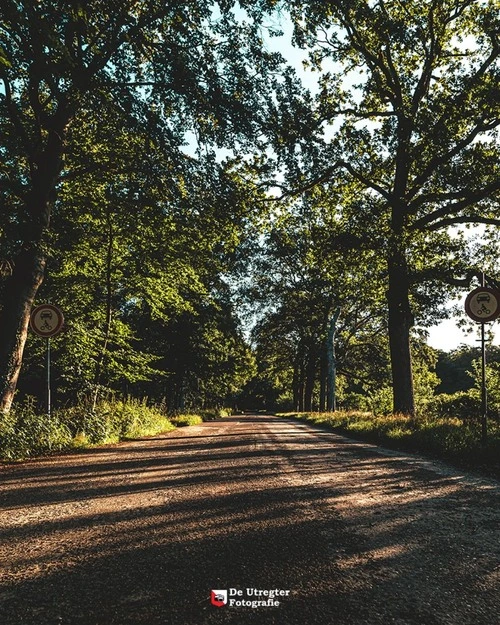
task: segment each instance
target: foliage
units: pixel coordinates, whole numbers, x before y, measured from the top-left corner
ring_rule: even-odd
[[[171,417],[170,420],[175,427],[180,427],[196,425],[203,423],[204,419],[200,415],[187,414]]]
[[[244,144],[254,145],[262,119],[261,107],[269,92],[268,74],[280,69],[281,55],[268,52],[262,44],[261,21],[273,2],[239,2],[240,16],[236,15],[233,2],[193,1],[182,3],[147,0],[134,4],[96,1],[73,3],[39,1],[5,2],[0,10],[0,129],[6,140],[0,149],[1,161],[0,203],[0,256],[5,280],[0,289],[0,408],[9,411],[23,355],[29,311],[43,279],[49,257],[54,281],[47,293],[58,293],[61,301],[75,296],[75,321],[65,354],[70,385],[78,379],[77,368],[81,365],[84,382],[101,383],[101,378],[126,384],[151,377],[155,354],[142,351],[126,320],[126,309],[145,305],[147,315],[155,320],[190,308],[189,300],[194,294],[210,294],[216,264],[236,244],[241,217],[234,208],[231,180],[214,161],[214,146],[235,151]]]
[[[254,358],[245,341],[231,301],[226,290],[221,288],[218,294],[213,288],[212,298],[207,301],[193,301],[192,311],[174,316],[171,320],[153,320],[141,332],[146,346],[150,345],[162,357],[155,366],[164,373],[153,378],[151,382],[142,384],[137,387],[149,396],[159,399],[165,398],[169,411],[199,410],[213,406],[221,406],[233,403],[239,391],[256,370]]]
[[[469,423],[478,421],[480,417],[481,407],[481,402],[479,393],[475,390],[460,391],[450,394],[442,393],[435,396],[428,406],[428,412],[438,418],[451,418],[455,417],[465,422]]]
[[[56,412],[65,423],[75,438],[94,444],[116,442],[123,439],[151,435],[173,429],[173,426],[167,416],[161,409],[154,406],[149,406],[145,400],[141,401],[130,398],[126,400],[111,400],[99,402],[94,408],[90,405],[77,406]]]
[[[436,368],[437,375],[440,379],[440,383],[437,389],[438,393],[451,394],[461,391],[468,391],[474,384],[471,376],[472,368],[472,361],[480,357],[480,348],[463,345],[449,352],[439,352]]]
[[[45,454],[95,445],[112,443],[121,440],[155,435],[173,430],[178,425],[190,425],[202,422],[202,417],[195,415],[178,415],[174,418],[169,417],[162,406],[151,406],[147,402],[130,398],[126,400],[109,400],[100,402],[92,409],[91,405],[81,405],[54,411],[50,418],[37,412],[32,398],[28,398],[2,417],[0,424],[0,459],[6,461],[20,460]]]
[[[49,419],[47,415],[41,415],[36,412],[33,398],[27,398],[24,403],[17,405],[16,409],[0,417],[0,459],[9,461],[32,457],[54,451],[60,451],[72,447],[73,436],[69,428],[58,416],[54,416]]]
[[[65,332],[52,342],[57,405],[90,400],[91,410],[80,414],[80,436],[114,440],[129,431],[142,408],[104,408],[106,393],[147,395],[177,411],[253,401],[302,409],[324,408],[327,383],[325,359],[328,320],[341,309],[335,341],[338,396],[345,406],[364,407],[382,414],[390,410],[390,391],[395,410],[420,415],[430,410],[446,411],[466,399],[434,401],[434,359],[412,328],[416,320],[421,329],[447,314],[442,302],[476,273],[463,225],[484,224],[491,252],[498,219],[498,95],[498,17],[493,0],[409,0],[405,3],[359,0],[316,3],[305,0],[140,2],[133,5],[97,0],[81,3],[38,1],[5,2],[0,9],[0,206],[0,403],[3,411],[10,407],[23,354],[29,311],[34,300],[58,303],[66,314]],[[306,65],[317,76],[317,88],[307,92],[279,54],[269,52],[263,37],[266,16],[278,7],[288,11],[294,25],[294,44],[310,53]],[[34,393],[41,403],[44,341],[33,337],[28,340],[19,397]],[[240,306],[231,293],[239,279],[254,326],[251,349],[237,318]],[[497,367],[492,365],[489,383],[492,410],[500,409]],[[462,375],[469,366],[455,354],[444,366]],[[448,377],[446,391],[466,390],[463,376],[455,388]],[[31,411],[25,408],[19,423],[30,420]]]
[[[291,0],[283,4],[289,8],[295,27],[294,42],[309,53],[308,66],[317,73],[317,93],[290,99],[288,89],[279,90],[272,113],[276,130],[271,141],[291,193],[306,193],[318,189],[330,198],[331,210],[339,212],[346,224],[356,224],[358,239],[378,249],[386,265],[387,311],[395,410],[415,412],[411,370],[410,333],[416,319],[421,326],[444,313],[443,300],[451,293],[447,285],[467,284],[473,271],[460,283],[470,264],[463,230],[448,228],[460,224],[500,225],[497,214],[499,185],[498,128],[500,121],[494,103],[498,98],[498,13],[494,2],[412,0],[404,3],[360,0],[318,3],[307,0]]]
[[[225,417],[231,416],[233,413],[233,409],[228,407],[223,408],[207,409],[203,409],[199,411],[199,413],[204,421],[209,421]]]
[[[481,446],[481,434],[479,425],[463,421],[455,417],[427,418],[414,419],[407,415],[395,414],[375,417],[371,412],[349,412],[323,413],[285,413],[277,416],[305,419],[319,425],[325,425],[338,432],[397,449],[421,453],[450,460],[460,465],[483,470],[488,473],[500,476],[500,428],[497,422],[490,430],[486,447]]]
[[[259,376],[260,392],[268,403],[288,402],[297,408],[323,404],[325,399],[327,342],[329,321],[333,311],[341,308],[335,339],[337,374],[347,379],[349,384],[379,385],[386,372],[388,355],[384,335],[385,325],[382,314],[381,267],[376,253],[368,249],[358,249],[355,261],[350,258],[341,225],[320,195],[316,194],[315,198],[307,198],[291,207],[261,238],[261,247],[255,248],[252,260],[252,282],[242,292],[255,323],[252,338],[260,368]]]
[[[66,314],[65,333],[53,341],[54,380],[64,401],[76,401],[79,396],[96,394],[99,387],[167,399],[170,409],[218,404],[230,399],[252,373],[253,359],[243,342],[228,291],[221,277],[235,269],[237,247],[250,229],[252,210],[248,205],[253,197],[229,165],[221,165],[210,155],[195,159],[162,153],[140,129],[127,129],[126,121],[104,108],[97,120],[89,113],[82,124],[76,119],[71,131],[67,157],[69,171],[79,169],[84,158],[87,167],[77,176],[69,175],[62,183],[54,209],[52,231],[53,246],[46,280],[39,291],[39,299],[57,302]],[[20,393],[37,393],[36,380],[42,377],[44,341],[30,336],[25,355],[25,373],[19,385]],[[175,168],[175,179],[166,180]]]

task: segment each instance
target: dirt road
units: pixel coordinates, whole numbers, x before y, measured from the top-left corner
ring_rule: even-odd
[[[151,439],[23,464],[0,467],[0,624],[5,625],[213,625],[219,624],[336,625],[500,625],[500,485],[496,481],[476,478],[438,464],[359,443],[296,422],[272,417],[248,415],[207,423]],[[219,590],[216,602],[228,601],[221,608],[210,603],[211,590]]]

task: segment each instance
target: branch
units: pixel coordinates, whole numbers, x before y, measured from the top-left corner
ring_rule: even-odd
[[[319,176],[310,180],[301,186],[293,189],[283,184],[276,181],[269,181],[261,183],[255,187],[259,189],[275,187],[283,191],[283,193],[280,197],[267,199],[271,201],[280,201],[288,197],[294,197],[303,194],[318,185],[329,180],[336,169],[343,164],[341,162],[337,162],[331,167],[327,169]]]
[[[356,109],[337,109],[332,111],[332,116],[337,115],[351,115],[360,119],[366,119],[374,117],[385,117],[396,116],[399,114],[395,111],[379,111],[375,110],[362,112]],[[330,120],[331,116],[326,119]]]
[[[500,180],[496,180],[496,181],[484,187],[483,189],[474,191],[468,194],[464,199],[453,204],[448,204],[417,220],[410,228],[412,230],[422,229],[436,220],[455,214],[462,209],[467,208],[473,204],[486,198],[500,189]]]
[[[310,190],[316,186],[330,180],[333,173],[339,168],[344,168],[355,178],[364,185],[376,191],[389,202],[392,198],[391,194],[381,186],[354,169],[351,164],[344,161],[339,160],[331,167],[327,169],[319,176],[310,180],[303,185],[294,189],[291,189],[282,184],[275,181],[271,181],[259,184],[257,188],[275,187],[285,191],[283,195],[277,198],[271,198],[272,201],[279,201],[289,197],[294,197],[302,194]]]
[[[480,272],[474,269],[468,269],[464,278],[456,278],[452,276],[443,269],[430,268],[419,271],[411,272],[410,279],[412,284],[417,284],[428,281],[434,281],[438,280],[446,283],[452,286],[469,286],[472,278],[480,276]]]
[[[5,70],[2,70],[0,76],[3,82],[4,86],[6,106],[12,122],[20,136],[26,148],[31,144],[28,134],[23,124],[18,110],[12,98],[12,93],[10,83]]]
[[[412,115],[416,115],[420,103],[428,91],[432,74],[433,65],[435,60],[439,54],[439,47],[437,43],[436,31],[434,19],[434,14],[437,4],[436,0],[434,0],[429,10],[427,22],[430,40],[430,48],[427,47],[426,42],[427,37],[426,32],[422,30],[422,42],[425,52],[425,60],[421,75],[413,95],[411,109]]]
[[[364,42],[362,36],[355,26],[353,21],[348,18],[348,16],[342,14],[339,16],[342,24],[350,35],[351,42],[355,50],[357,50],[365,59],[371,70],[378,68],[385,78],[388,84],[392,89],[394,94],[398,96],[397,84],[393,83],[393,77],[391,71],[383,61],[383,58],[381,54],[378,55],[370,50]],[[399,92],[399,103],[401,103],[401,92]]]
[[[376,191],[389,202],[393,199],[391,193],[378,184],[365,177],[364,175],[358,172],[353,168],[351,164],[343,161],[339,161],[339,165],[343,166],[351,175],[361,182],[366,186]]]
[[[476,126],[460,141],[450,150],[448,152],[432,158],[421,174],[415,178],[412,188],[409,191],[408,197],[411,198],[415,196],[418,191],[440,165],[448,161],[462,151],[462,150],[473,142],[477,135],[484,131],[485,127],[479,121]],[[500,124],[500,120],[499,119],[496,125]]]
[[[500,123],[500,119],[496,118],[487,122],[486,119],[479,118],[476,123],[469,133],[450,150],[446,153],[434,157],[427,165],[421,174],[415,179],[413,187],[410,191],[409,197],[413,197],[432,174],[441,164],[456,156],[459,152],[472,143],[479,133],[495,129]],[[471,87],[483,76],[499,55],[500,51],[500,47],[497,41],[493,39],[493,44],[492,51],[475,74],[466,83],[462,92],[449,101],[453,111],[460,107],[471,91]],[[450,108],[446,108],[434,126],[434,131],[441,127],[446,125],[451,114]]]
[[[470,223],[490,225],[500,226],[500,219],[490,218],[485,218],[477,216],[460,216],[462,217],[457,217],[445,219],[433,224],[427,228],[427,231],[433,231],[441,229],[452,225]]]

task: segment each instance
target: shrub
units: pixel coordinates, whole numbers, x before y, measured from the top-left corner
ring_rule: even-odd
[[[203,420],[201,416],[193,414],[186,414],[184,415],[179,415],[171,418],[171,423],[177,427],[189,426],[203,424]]]
[[[87,405],[73,407],[55,411],[50,419],[45,415],[36,414],[32,400],[19,405],[8,414],[0,417],[0,460],[18,460],[43,454],[48,452],[113,442],[123,439],[154,435],[175,429],[175,427],[163,412],[153,406],[148,406],[146,401],[128,399],[124,401],[101,401],[93,410]]]
[[[18,405],[7,414],[0,417],[0,460],[14,460],[39,455],[53,451],[59,451],[66,448],[71,444],[72,436],[70,431],[57,414],[49,416],[45,414],[41,415],[36,413],[34,400],[28,397],[24,402]]]
[[[472,389],[468,391],[461,391],[451,394],[440,394],[434,397],[428,405],[427,410],[428,414],[435,418],[457,418],[469,422],[478,421],[480,417],[480,398],[477,390]]]
[[[481,444],[480,428],[477,423],[455,417],[438,417],[428,414],[415,419],[405,415],[392,415],[378,416],[371,413],[355,411],[345,412],[340,411],[333,413],[284,413],[276,416],[292,417],[309,420],[314,423],[325,424],[341,433],[399,449],[414,451],[451,460],[465,466],[477,468],[500,477],[500,425],[491,419],[488,423],[488,439],[486,445]],[[442,401],[447,410],[451,410],[445,397]],[[454,402],[463,398],[453,397]]]
[[[203,421],[208,421],[229,416],[232,414],[232,408],[224,408],[203,409],[199,411],[199,415],[200,415]]]

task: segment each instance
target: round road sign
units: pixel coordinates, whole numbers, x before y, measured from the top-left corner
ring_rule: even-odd
[[[488,322],[493,320],[500,316],[500,291],[487,287],[478,287],[469,293],[465,302],[465,310],[469,317],[478,322]]]
[[[49,304],[43,304],[33,308],[30,318],[30,325],[32,330],[38,335],[44,337],[49,338],[59,333],[64,323],[64,318],[60,309],[53,305]]]

